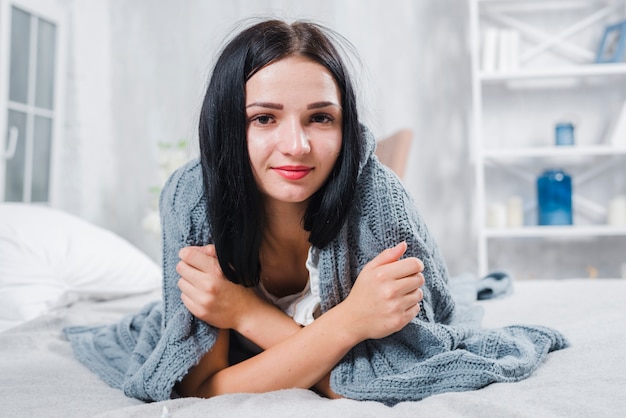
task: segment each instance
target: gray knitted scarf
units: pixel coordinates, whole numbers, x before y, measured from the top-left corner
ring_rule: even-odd
[[[548,352],[566,347],[569,343],[558,331],[538,326],[512,326],[496,329],[484,329],[461,318],[449,291],[447,270],[435,243],[418,213],[415,205],[397,177],[374,157],[375,140],[366,130],[363,137],[364,158],[361,164],[356,197],[347,221],[336,238],[320,251],[319,268],[322,311],[326,311],[345,299],[363,266],[383,250],[405,240],[409,246],[405,255],[419,257],[425,264],[424,300],[419,315],[399,332],[378,340],[367,340],[354,347],[331,372],[331,387],[337,393],[353,399],[379,401],[389,405],[404,401],[415,401],[437,393],[478,389],[491,383],[516,381],[526,378],[541,364]],[[96,327],[73,327],[64,329],[77,358],[110,385],[120,389],[128,396],[144,400],[164,400],[171,397],[174,386],[215,343],[217,330],[192,316],[181,301],[175,268],[179,249],[184,246],[211,243],[202,184],[201,168],[198,161],[192,161],[177,171],[168,181],[161,196],[163,239],[163,301],[155,302],[115,324]]]

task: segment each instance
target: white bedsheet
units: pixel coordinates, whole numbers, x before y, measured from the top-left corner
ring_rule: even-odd
[[[61,329],[68,325],[108,323],[158,297],[157,293],[104,302],[84,302],[53,312],[0,334],[0,417],[161,417],[165,406],[169,411],[169,418],[209,416],[224,417],[374,417],[378,418],[431,416],[452,417],[613,417],[622,416],[626,410],[626,357],[623,353],[626,345],[626,280],[572,280],[541,280],[516,283],[513,294],[504,298],[479,303],[485,308],[484,327],[493,327],[511,324],[536,324],[554,327],[563,332],[573,344],[570,348],[551,353],[544,364],[529,378],[521,382],[494,384],[477,391],[436,395],[419,402],[405,402],[391,408],[374,402],[360,402],[348,400],[327,400],[310,391],[296,389],[260,394],[241,394],[220,396],[210,399],[187,398],[147,404],[126,397],[119,391],[109,387],[74,359],[70,346],[61,333]]]

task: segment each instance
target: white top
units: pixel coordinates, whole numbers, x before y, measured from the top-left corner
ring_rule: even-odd
[[[309,273],[309,279],[302,291],[289,295],[280,298],[273,295],[266,290],[261,280],[258,287],[259,294],[291,317],[298,325],[306,326],[313,322],[320,314],[319,277],[318,265],[319,259],[319,251],[310,246],[306,263],[306,267]]]
[[[295,294],[285,296],[280,298],[273,295],[266,290],[261,281],[255,290],[259,296],[264,298],[276,306],[292,318],[297,323],[302,326],[306,326],[312,323],[321,314],[320,307],[321,300],[319,294],[319,272],[318,268],[319,258],[319,251],[310,246],[306,263],[306,267],[309,272],[309,278],[303,290]],[[254,353],[259,353],[263,350],[254,343],[236,332],[236,336],[242,346]]]

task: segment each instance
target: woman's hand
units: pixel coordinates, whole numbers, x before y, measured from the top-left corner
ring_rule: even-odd
[[[420,309],[419,304],[423,298],[423,294],[420,288],[424,283],[424,278],[422,272],[424,268],[423,262],[413,256],[400,260],[408,247],[405,241],[396,246],[383,251],[363,268],[347,298],[340,305],[344,315],[348,315],[350,325],[348,330],[357,341],[382,338],[400,330],[417,315]]]
[[[178,282],[178,286],[182,293],[181,298],[184,304],[194,316],[218,328],[225,329],[237,329],[241,320],[261,301],[251,289],[231,282],[224,276],[218,261],[214,245],[209,245],[202,247],[186,247],[180,250],[179,255],[181,260],[175,269],[181,277]]]

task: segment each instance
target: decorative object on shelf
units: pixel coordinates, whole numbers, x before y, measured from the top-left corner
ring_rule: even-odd
[[[589,246],[590,263],[597,265],[608,257],[596,250],[596,237],[617,237],[620,246],[626,239],[626,227],[607,226],[608,201],[612,196],[625,194],[626,146],[626,63],[596,64],[596,58],[602,51],[606,56],[617,47],[626,30],[610,30],[601,50],[600,45],[606,27],[626,20],[626,0],[467,0],[469,4],[469,19],[472,79],[472,129],[471,142],[475,173],[478,273],[484,276],[502,253],[498,243],[515,241],[515,247],[538,244],[541,249],[549,246],[552,239],[559,239],[563,247],[553,249],[563,254],[571,243],[575,253]],[[565,192],[564,215],[558,220],[544,202],[545,225],[566,224],[558,227],[540,226],[538,177],[545,169],[561,168],[571,175],[569,192]],[[504,30],[516,30],[520,37],[516,70],[500,69],[501,36]],[[514,194],[523,197],[523,224],[518,227],[516,204],[508,199]],[[544,273],[538,263],[530,267],[536,276]],[[560,272],[567,268],[575,274],[571,266],[553,265]],[[573,129],[560,126],[558,135],[556,124],[572,123]],[[546,258],[544,268],[553,261]],[[621,256],[617,267],[626,260]]]
[[[623,61],[626,49],[626,21],[622,21],[622,22],[610,25],[606,27],[597,52],[596,63],[614,63]]]
[[[499,202],[494,202],[489,205],[487,209],[486,226],[490,228],[503,228],[507,226],[507,207],[503,204]]]
[[[572,185],[571,176],[562,170],[558,169],[553,169],[544,171],[537,181],[538,213],[538,225],[573,225],[572,197]]]
[[[612,199],[609,203],[607,222],[609,225],[616,226],[626,226],[626,195],[622,196],[618,196]]]
[[[484,29],[483,36],[482,65],[482,71],[486,72],[507,71],[513,71],[519,69],[519,63],[521,36],[519,31],[512,29],[504,29],[493,27]]]
[[[574,145],[574,127],[573,123],[569,122],[562,122],[556,124],[555,129],[555,144],[558,146],[567,146]]]
[[[626,100],[622,105],[621,110],[612,129],[610,136],[609,143],[613,146],[619,148],[626,148]]]
[[[524,224],[524,216],[523,201],[521,197],[517,196],[511,196],[507,201],[507,226],[510,228],[521,228]]]
[[[498,71],[513,71],[519,69],[519,54],[521,37],[519,31],[512,29],[508,29],[504,30],[500,30],[500,34],[498,54]]]
[[[498,35],[499,33],[497,28],[493,27],[487,27],[483,32],[482,50],[481,63],[481,70],[486,73],[495,71],[497,66],[497,61]]]
[[[512,196],[505,201],[505,203],[499,202],[493,202],[487,206],[486,225],[489,228],[497,229],[506,228],[521,228],[524,224],[524,211],[522,198],[518,196]]]

